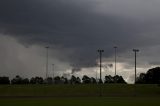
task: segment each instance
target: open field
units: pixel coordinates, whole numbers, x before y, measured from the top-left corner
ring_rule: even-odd
[[[81,96],[86,97],[96,97],[100,95],[100,91],[102,95],[102,96],[111,97],[127,97],[125,96],[131,97],[136,95],[137,96],[147,96],[151,97],[151,96],[155,97],[156,96],[160,97],[160,87],[156,85],[136,85],[118,84],[106,84],[99,86],[101,85],[85,85],[82,84],[78,85],[0,85],[0,96],[2,97],[7,96],[11,97],[9,96],[18,97],[16,96],[29,97],[77,97]]]
[[[38,106],[36,105],[43,106],[76,106],[91,106],[89,105],[96,106],[108,106],[106,105],[115,106],[141,106],[143,105],[148,106],[155,105],[159,106],[160,104],[160,87],[156,85],[133,85],[115,84],[111,84],[101,85],[101,91],[99,85],[86,85],[80,84],[82,85],[1,85],[0,88],[0,106]],[[98,96],[100,95],[100,90],[102,93],[102,97]]]
[[[4,99],[0,99],[0,106],[159,106],[160,104],[160,98],[156,97],[155,98],[135,97],[137,98],[133,97],[73,97],[59,97],[57,98],[20,98],[22,99],[18,98],[10,99],[12,98]]]

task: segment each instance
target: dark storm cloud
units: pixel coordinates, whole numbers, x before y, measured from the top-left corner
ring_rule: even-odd
[[[104,57],[112,56],[114,52],[112,46],[116,45],[120,46],[119,52],[123,52],[130,49],[135,47],[142,48],[145,46],[159,45],[158,36],[159,30],[156,29],[160,26],[160,21],[148,16],[153,15],[157,16],[156,10],[154,15],[145,11],[146,5],[141,5],[144,0],[139,1],[139,3],[134,2],[130,0],[122,0],[119,2],[116,0],[110,0],[106,1],[100,0],[81,0],[83,1],[75,0],[12,0],[0,0],[0,23],[1,33],[12,36],[18,39],[19,42],[25,45],[31,45],[35,44],[45,46],[43,45],[48,45],[52,46],[58,50],[61,51],[62,55],[66,55],[66,58],[64,59],[60,56],[59,58],[72,64],[77,64],[80,66],[78,67],[89,66],[85,64],[95,64],[97,56],[96,50],[100,48],[105,49]],[[153,9],[153,11],[148,11],[148,12],[152,12],[157,9]],[[149,5],[150,7],[149,1],[146,1]],[[147,17],[143,17],[142,12],[143,14]],[[107,4],[113,5],[112,7]],[[145,15],[146,14],[151,14],[149,15]],[[101,8],[98,7],[105,7]]]

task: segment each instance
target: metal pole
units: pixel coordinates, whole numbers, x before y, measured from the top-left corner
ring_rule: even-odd
[[[101,68],[102,64],[101,66],[102,60],[102,52],[104,52],[104,50],[98,50],[98,51],[100,55],[100,83],[99,81],[100,85],[100,98],[102,95],[102,88],[101,84],[102,78]]]
[[[136,67],[137,67],[136,65],[137,61],[136,63],[137,59],[136,60],[137,56],[137,52],[139,52],[139,50],[137,49],[133,49],[133,50],[135,53],[135,85],[136,83],[136,71],[137,73]]]
[[[99,59],[100,63],[100,81],[102,81],[102,71],[101,73],[102,69],[101,71],[102,64],[101,66],[102,60],[102,52],[104,52],[104,50],[98,50],[100,57],[100,61]]]
[[[114,49],[115,47],[115,77],[117,74],[116,70],[117,71],[116,69],[118,67],[116,66],[117,56],[117,47],[115,45]]]
[[[136,53],[135,51],[135,85],[136,83],[136,70],[137,72],[136,67],[136,56],[137,58]]]
[[[100,52],[100,79],[102,82],[102,76],[101,67],[101,63],[102,59],[101,61],[102,56],[102,52]]]
[[[96,82],[97,80],[97,69],[96,71]]]
[[[46,49],[46,80],[48,77],[48,52],[49,46],[47,46]]]
[[[53,80],[54,78],[54,64],[52,64],[52,68],[53,74]]]

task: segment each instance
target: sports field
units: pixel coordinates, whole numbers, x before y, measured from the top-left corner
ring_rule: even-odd
[[[153,105],[153,106],[157,105],[158,106],[160,105],[160,87],[156,85],[135,85],[115,84],[111,84],[101,85],[101,87],[98,85],[85,85],[81,84],[83,85],[1,85],[0,88],[0,106],[91,106],[89,105],[96,106],[108,106],[106,105],[115,106],[143,106],[141,105],[149,106]],[[101,92],[102,96],[100,98],[100,94]]]
[[[0,106],[160,106],[160,98],[156,97],[152,98],[148,97],[58,97],[56,98],[6,98],[0,99]]]

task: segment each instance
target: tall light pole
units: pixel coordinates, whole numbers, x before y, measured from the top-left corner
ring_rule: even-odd
[[[96,71],[96,82],[97,80],[97,69]]]
[[[115,46],[114,48],[115,50],[115,77],[117,73],[116,71],[118,70],[116,70],[117,66],[116,68],[117,56],[117,48],[119,48]]]
[[[53,74],[53,80],[54,78],[54,64],[52,64],[52,68]]]
[[[102,75],[101,70],[102,64],[101,66],[102,60],[102,52],[104,52],[104,50],[100,49],[97,51],[99,52],[100,60],[100,79],[99,84],[103,83],[102,82],[102,77],[101,79]],[[100,93],[99,91],[100,95],[99,95],[101,98],[102,94],[102,86],[100,84]]]
[[[98,75],[97,72],[98,74],[98,70],[96,69],[95,73],[96,83],[97,81],[98,77],[97,79]],[[94,65],[97,66],[97,63]]]
[[[48,52],[49,46],[45,47],[46,49],[46,80],[48,77]]]
[[[101,70],[102,64],[101,66],[102,58],[102,52],[104,52],[104,50],[100,49],[97,51],[99,52],[100,60],[100,81],[102,81],[102,75]]]
[[[133,51],[135,54],[135,85],[136,83],[136,62],[137,52],[139,52],[139,50],[137,49],[133,49]]]

